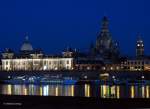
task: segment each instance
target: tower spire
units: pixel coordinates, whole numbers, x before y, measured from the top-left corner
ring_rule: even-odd
[[[112,40],[111,35],[109,31],[109,21],[107,17],[105,15],[102,20],[102,24],[100,33],[97,38],[96,43],[96,47],[98,50],[98,51],[102,52],[106,50],[107,48],[107,50],[110,49],[111,44]]]
[[[28,33],[26,33],[25,37],[25,41],[28,41],[29,40]]]
[[[105,15],[102,20],[102,29],[101,27],[102,30],[100,31],[105,32],[109,32],[109,21],[107,17]]]

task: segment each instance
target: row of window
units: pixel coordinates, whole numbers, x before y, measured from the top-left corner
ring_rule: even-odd
[[[128,64],[134,65],[132,64],[138,65],[139,64],[143,65],[146,64],[150,64],[150,61],[129,61],[121,63],[123,64],[127,64],[130,65]]]
[[[33,68],[29,67],[11,67],[5,66],[7,67],[3,68],[3,70],[61,70],[65,69],[63,70],[67,69],[71,69],[71,67],[70,66],[62,67],[64,66],[60,67],[62,66],[56,66],[58,67],[54,66],[52,68],[46,67],[31,67]]]
[[[127,64],[140,64],[144,65],[144,61],[129,61],[131,62],[127,62]]]
[[[62,61],[52,61],[54,62],[49,61],[49,63],[49,65],[53,63],[54,64],[59,64],[57,63],[61,64],[64,64],[66,62]],[[26,62],[15,62],[12,64],[22,65],[20,64],[25,65]],[[34,61],[34,64],[39,64],[41,62],[37,61]],[[70,61],[68,60],[67,59],[66,64],[70,64]],[[44,65],[46,65],[48,62],[48,61],[44,61]],[[8,63],[10,62],[6,61],[6,65],[8,65]],[[28,63],[28,62],[27,61],[27,63]]]
[[[144,67],[145,66],[137,66],[133,67],[124,67],[124,69],[134,69],[134,70],[138,69],[142,69],[143,71]]]

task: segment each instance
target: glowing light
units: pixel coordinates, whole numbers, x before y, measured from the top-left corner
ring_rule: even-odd
[[[120,88],[121,87],[117,86],[117,98],[120,98]]]
[[[115,76],[112,76],[113,79],[115,79]]]
[[[43,91],[41,85],[40,87],[40,96],[44,95],[43,94]]]
[[[113,70],[113,67],[109,68],[112,70]]]
[[[145,88],[146,87],[142,86],[142,97],[145,98]]]
[[[109,95],[109,91],[110,91],[108,87],[109,86],[103,85],[102,88],[102,97],[104,98],[108,97],[106,96]]]
[[[114,95],[115,95],[115,88],[117,87],[113,86],[111,88],[111,94]]]
[[[106,70],[105,66],[104,68],[103,66],[103,70]]]
[[[131,85],[131,98],[134,98],[135,95],[134,90],[135,90],[133,85],[132,87]]]
[[[46,96],[48,95],[48,89],[49,89],[48,85],[46,86],[44,86],[43,89],[43,95]]]
[[[43,70],[46,70],[47,68],[46,64],[43,68]]]
[[[146,86],[146,98],[149,98],[149,86]]]
[[[87,70],[90,70],[90,67],[87,67]]]
[[[10,85],[8,85],[8,91],[7,91],[10,96],[12,93],[11,88],[12,90],[12,86]]]
[[[24,95],[27,95],[27,90],[28,89],[24,88]]]
[[[55,70],[58,70],[57,66],[56,68],[55,66]]]
[[[55,90],[55,96],[58,96],[58,87],[56,87]]]
[[[109,73],[103,73],[105,74],[100,74],[100,76],[109,76]]]
[[[87,76],[85,74],[84,78],[87,79]]]
[[[117,66],[116,69],[119,70],[119,66]]]
[[[90,85],[86,84],[85,85],[85,97],[90,97]]]
[[[74,96],[74,85],[71,85],[71,96]]]

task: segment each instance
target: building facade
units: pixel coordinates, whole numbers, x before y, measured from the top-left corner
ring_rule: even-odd
[[[148,58],[144,57],[146,58],[139,59],[135,58],[136,59],[128,59],[125,61],[121,63],[121,69],[123,70],[136,71],[150,71],[150,58],[146,57]]]
[[[82,58],[77,58],[75,61],[75,69],[78,70],[101,70],[101,69],[104,65],[103,61],[100,59],[93,58],[87,57],[80,57]]]
[[[7,71],[27,71],[38,70],[40,71],[45,70],[43,71],[48,70],[73,70],[73,58],[69,58],[53,57],[44,57],[40,59],[36,58],[21,58],[17,59],[19,58],[7,59],[2,59],[2,70]]]
[[[111,34],[109,30],[109,21],[107,17],[102,18],[102,23],[101,30],[96,40],[96,44],[91,44],[90,51],[90,53],[81,53],[76,50],[77,49],[73,50],[71,48],[67,48],[67,50],[63,52],[62,51],[62,55],[47,55],[42,52],[42,50],[35,50],[31,43],[30,42],[28,36],[26,36],[24,41],[20,48],[19,53],[15,53],[10,49],[7,48],[4,52],[2,52],[1,64],[0,68],[4,71],[40,71],[61,70],[93,70],[114,71],[124,70],[135,71],[150,71],[150,57],[145,57],[144,54],[144,44],[143,40],[139,37],[136,43],[136,56],[133,58],[128,58],[122,61],[121,60],[119,56],[119,52],[118,43],[115,42],[112,38]]]
[[[61,56],[50,56],[43,54],[41,50],[34,50],[31,44],[28,39],[28,37],[26,37],[25,40],[22,45],[19,53],[17,54],[15,53],[11,50],[10,49],[6,49],[2,54],[2,60],[1,58],[2,66],[2,70],[7,71],[23,71],[42,70],[72,70],[74,66],[74,61],[73,57],[66,55],[68,52],[67,53],[63,52],[64,54]]]

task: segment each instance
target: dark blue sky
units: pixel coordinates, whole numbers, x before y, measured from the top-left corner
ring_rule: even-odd
[[[7,47],[17,50],[20,49],[21,44],[24,39],[26,31],[29,33],[29,38],[34,48],[42,48],[45,52],[50,53],[55,53],[61,51],[68,46],[74,47],[86,51],[89,47],[91,41],[95,42],[97,36],[100,29],[101,20],[104,15],[108,16],[110,20],[110,29],[112,33],[112,37],[119,42],[122,54],[126,54],[133,55],[135,54],[135,43],[139,32],[141,34],[144,41],[146,54],[150,54],[150,47],[149,43],[150,37],[150,0],[0,0],[0,46],[1,50]]]

